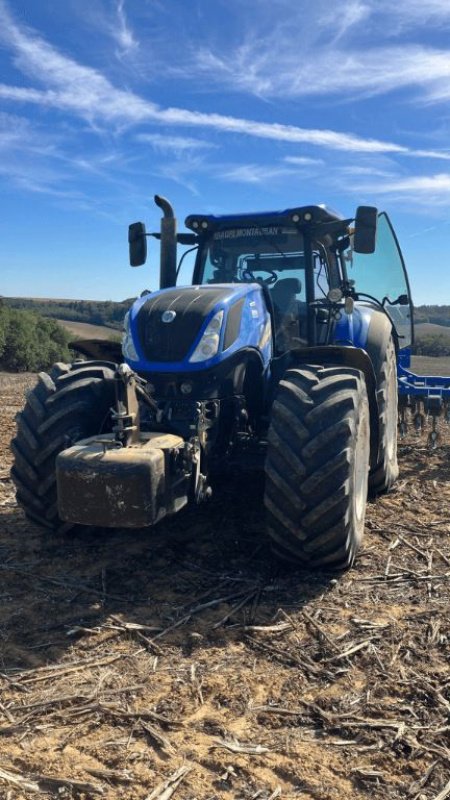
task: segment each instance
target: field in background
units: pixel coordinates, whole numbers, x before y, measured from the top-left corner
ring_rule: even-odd
[[[411,371],[421,375],[427,374],[441,376],[450,376],[450,357],[412,356],[411,363]]]
[[[416,336],[423,338],[425,336],[436,335],[441,336],[446,339],[450,339],[450,327],[438,324],[430,323],[416,323],[414,327]]]
[[[77,322],[114,328],[120,332],[123,326],[124,315],[129,309],[132,302],[132,297],[121,302],[109,301],[70,300],[41,298],[22,298],[4,297],[0,300],[8,307],[12,307],[17,309],[30,310],[52,318],[56,318],[61,321]]]
[[[119,340],[121,335],[118,330],[104,326],[88,324],[89,323],[72,322],[61,319],[57,319],[57,322],[63,326],[74,338],[85,339],[103,339],[108,340],[112,339]]]

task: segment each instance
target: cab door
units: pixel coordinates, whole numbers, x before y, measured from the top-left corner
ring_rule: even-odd
[[[353,252],[348,267],[348,279],[354,282],[354,288],[356,293],[361,295],[361,300],[371,297],[382,303],[385,310],[389,316],[397,333],[401,350],[413,343],[413,306],[408,278],[402,253],[394,230],[387,214],[383,212],[378,215],[378,221],[375,252],[369,255]]]

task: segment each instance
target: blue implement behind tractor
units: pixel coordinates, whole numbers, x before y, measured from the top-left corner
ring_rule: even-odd
[[[91,360],[55,366],[49,374],[42,374],[18,420],[13,473],[18,499],[31,518],[50,528],[63,531],[77,525],[108,527],[143,527],[153,525],[189,504],[203,502],[223,475],[257,468],[265,473],[264,498],[266,529],[277,556],[313,568],[345,569],[353,563],[363,535],[367,495],[389,491],[397,477],[397,361],[401,391],[408,374],[402,364],[412,340],[412,303],[402,254],[388,216],[371,207],[358,207],[355,217],[345,218],[323,206],[305,206],[282,211],[221,216],[191,215],[186,220],[187,232],[178,233],[172,207],[159,196],[154,199],[163,212],[160,233],[148,234],[143,223],[134,223],[129,230],[130,262],[133,267],[145,263],[147,235],[155,236],[161,243],[160,289],[137,298],[125,318],[122,348],[111,343],[83,342],[75,346]],[[177,244],[196,251],[192,285],[178,286]]]
[[[399,355],[398,370],[399,416],[399,428],[401,436],[405,435],[408,429],[407,416],[407,411],[411,410],[415,429],[420,433],[424,430],[426,417],[431,419],[432,426],[428,438],[429,445],[434,448],[438,444],[439,434],[437,427],[439,418],[443,415],[448,423],[450,419],[450,377],[431,375],[418,375],[411,371],[411,351],[407,349]]]

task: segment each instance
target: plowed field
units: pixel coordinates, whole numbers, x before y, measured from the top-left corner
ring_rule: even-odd
[[[450,795],[450,619],[450,437],[445,428],[439,448],[432,451],[413,430],[401,444],[401,475],[394,493],[369,504],[364,548],[353,570],[341,576],[284,570],[272,561],[265,539],[260,487],[245,475],[216,493],[211,504],[188,511],[150,531],[82,533],[61,539],[29,522],[17,506],[9,473],[11,459],[8,447],[26,387],[34,382],[33,375],[0,377],[0,798],[96,798],[128,800],[268,800],[275,797],[303,800],[381,799],[442,800]]]

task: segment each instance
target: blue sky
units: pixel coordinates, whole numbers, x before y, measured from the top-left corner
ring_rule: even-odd
[[[133,220],[145,220],[149,229],[158,229],[160,215],[151,198],[155,192],[170,198],[175,207],[181,231],[186,214],[196,212],[218,213],[272,209],[324,202],[351,217],[358,204],[374,204],[389,212],[404,251],[416,303],[450,303],[450,1],[441,0],[342,0],[337,6],[326,0],[159,0],[26,0],[0,0],[0,148],[1,214],[0,294],[120,300],[157,285],[158,252],[152,245],[149,265],[133,271],[127,263],[127,224]]]

